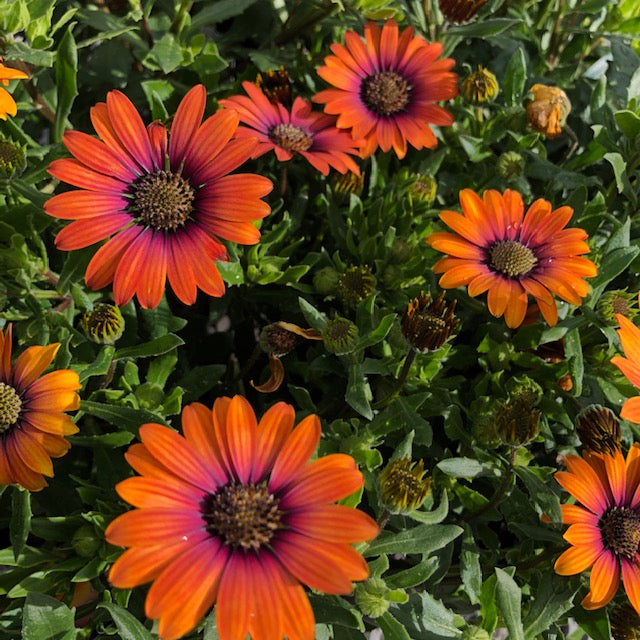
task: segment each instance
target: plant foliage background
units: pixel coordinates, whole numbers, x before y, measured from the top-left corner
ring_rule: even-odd
[[[382,613],[376,617],[355,597],[311,595],[319,639],[349,640],[379,628],[387,640],[489,637],[500,627],[516,640],[611,637],[607,609],[588,612],[580,607],[588,579],[554,575],[553,561],[566,546],[561,525],[541,522],[542,512],[558,523],[563,492],[553,478],[563,456],[581,449],[574,422],[580,409],[594,402],[616,410],[637,391],[609,361],[621,351],[614,325],[598,305],[608,291],[626,289],[635,296],[640,286],[639,204],[640,190],[640,17],[634,0],[490,0],[468,24],[450,24],[433,1],[335,0],[99,1],[5,0],[0,6],[0,51],[6,65],[23,69],[30,78],[11,84],[19,115],[0,122],[0,134],[26,148],[26,171],[0,182],[0,319],[14,324],[14,349],[60,341],[55,367],[77,370],[83,385],[71,450],[55,463],[55,476],[44,491],[32,494],[14,486],[0,488],[0,636],[30,640],[108,638],[151,640],[155,635],[143,612],[144,588],[120,591],[109,586],[105,572],[122,551],[103,541],[105,525],[126,509],[113,486],[132,473],[122,455],[145,421],[177,426],[182,405],[198,400],[210,406],[216,397],[243,393],[259,414],[278,399],[294,404],[300,416],[317,412],[324,427],[319,454],[339,451],[353,456],[366,477],[365,490],[349,500],[385,524],[379,538],[361,548],[373,576],[384,580]],[[456,123],[439,129],[437,149],[410,150],[403,160],[382,151],[359,163],[366,178],[361,193],[341,193],[334,171],[326,178],[298,156],[284,165],[269,153],[242,168],[272,178],[271,213],[260,225],[262,238],[256,246],[229,245],[231,260],[219,266],[228,290],[219,300],[200,293],[194,306],[184,306],[169,290],[158,309],[144,310],[131,301],[121,309],[126,329],[115,345],[98,345],[81,329],[80,316],[99,302],[111,302],[110,287],[94,293],[82,278],[95,247],[69,253],[56,250],[52,239],[63,224],[42,211],[58,184],[45,171],[51,160],[69,156],[60,141],[64,130],[91,131],[88,109],[114,88],[125,92],[147,121],[169,122],[186,90],[200,82],[207,87],[209,116],[222,98],[241,92],[240,83],[283,64],[293,81],[293,93],[308,98],[326,85],[315,72],[348,28],[361,33],[365,20],[390,18],[443,45],[461,79],[482,64],[496,76],[500,89],[495,99],[475,106],[461,96],[447,103]],[[458,207],[458,193],[463,188],[520,190],[527,205],[539,197],[574,209],[571,225],[585,229],[599,271],[581,308],[560,304],[560,322],[553,328],[540,320],[513,330],[489,314],[484,297],[470,298],[463,288],[446,292],[460,320],[453,337],[439,350],[417,355],[401,391],[394,388],[408,349],[399,321],[410,300],[423,291],[440,294],[432,267],[441,256],[424,242],[429,233],[444,230],[437,213]],[[269,378],[268,356],[259,343],[263,327],[280,320],[321,331],[335,315],[357,324],[358,338],[350,353],[335,356],[322,340],[303,340],[282,359],[286,379],[276,392],[262,393],[253,388]],[[388,461],[406,455],[423,461],[433,482],[425,506],[404,515],[389,515],[380,500],[379,475]],[[551,140],[530,129],[525,110],[529,90],[536,82],[563,88],[573,105],[563,134]],[[522,385],[539,388],[539,424],[530,441],[509,444],[494,428],[496,413]],[[376,280],[371,294],[355,304],[339,294],[335,280],[350,267],[368,267]],[[523,170],[510,175],[496,169],[506,151],[520,154]],[[217,638],[213,613],[188,637]],[[639,439],[638,425],[622,422],[624,447]],[[430,177],[438,184],[434,200],[422,196]],[[74,600],[80,586],[91,596]]]

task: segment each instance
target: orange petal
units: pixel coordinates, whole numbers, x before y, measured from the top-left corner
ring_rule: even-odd
[[[248,634],[251,616],[255,608],[255,603],[253,595],[253,575],[246,565],[243,553],[233,553],[230,557],[221,580],[216,607],[216,621],[220,637],[226,640],[245,640]]]
[[[369,515],[350,507],[339,505],[327,505],[297,510],[287,515],[286,525],[304,535],[329,542],[344,543],[353,543],[371,540],[379,534],[379,527]]]
[[[561,575],[572,575],[580,573],[592,565],[603,551],[596,546],[588,546],[586,547],[571,547],[561,554],[554,566],[554,570]]]
[[[227,569],[226,565],[228,553],[227,548],[218,546],[215,541],[210,538],[201,542],[185,552],[173,562],[166,566],[150,588],[145,605],[146,615],[154,618],[159,617],[158,635],[164,640],[175,640],[193,629],[215,602],[221,579]]]
[[[640,397],[634,397],[626,401],[623,406],[620,413],[620,417],[625,420],[635,423],[640,424]]]
[[[278,402],[267,410],[263,415],[258,424],[258,441],[256,449],[256,456],[253,463],[251,482],[258,483],[271,468],[287,437],[292,430],[295,418],[295,412],[292,406],[283,402]]]
[[[613,570],[613,574],[607,590],[602,596],[600,600],[596,600],[593,596],[592,592],[590,591],[581,603],[583,607],[588,610],[598,609],[609,603],[618,590],[620,578],[620,564],[616,561]]]
[[[610,593],[609,600],[613,595],[611,587],[614,583],[616,590],[619,583],[620,568],[618,560],[613,552],[608,551],[601,554],[595,562],[591,571],[590,580],[590,598],[593,602],[597,602],[604,606],[608,601],[603,601]]]
[[[622,558],[622,576],[625,590],[631,604],[634,608],[636,612],[640,615],[640,570],[638,566],[635,562],[629,562],[626,558]]]
[[[160,544],[172,545],[205,529],[205,523],[200,513],[182,508],[177,509],[161,508],[147,508],[143,509],[135,509],[119,516],[109,524],[105,532],[105,537],[109,543],[118,546],[132,546],[147,547]]]
[[[180,103],[175,115],[170,133],[169,144],[169,153],[172,171],[177,171],[184,159],[185,152],[197,132],[203,117],[206,100],[206,88],[200,84],[190,89]]]
[[[22,391],[38,378],[52,362],[60,346],[60,343],[55,343],[44,347],[40,346],[33,346],[28,348],[22,353],[18,357],[14,366],[13,377],[14,384],[18,389]]]
[[[597,524],[575,523],[569,527],[563,536],[566,541],[575,546],[596,546],[600,548],[603,548],[602,534]]]
[[[236,395],[231,400],[227,409],[226,420],[226,440],[231,460],[237,479],[243,483],[247,483],[251,475],[257,442],[257,422],[255,414],[249,402],[242,396]]]
[[[116,485],[116,490],[119,496],[134,507],[145,508],[185,509],[197,512],[203,497],[202,491],[189,484],[175,480],[170,484],[158,479],[141,477],[136,476],[127,478]]]
[[[294,481],[304,466],[309,460],[317,447],[321,433],[321,426],[320,421],[316,415],[312,414],[303,419],[288,437],[274,463],[269,482],[269,490],[273,492]]]

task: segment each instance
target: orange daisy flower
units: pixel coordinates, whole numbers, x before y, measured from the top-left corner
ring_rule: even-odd
[[[76,433],[79,428],[62,412],[79,409],[79,395],[75,392],[81,387],[77,373],[68,369],[53,371],[41,377],[42,372],[51,364],[60,346],[59,343],[44,346],[31,346],[19,355],[13,367],[11,362],[12,352],[12,329],[10,324],[5,333],[0,329],[0,485],[18,484],[31,491],[39,491],[48,485],[43,476],[53,477],[52,457],[62,457],[68,450],[71,444],[63,437]]]
[[[488,290],[488,306],[490,313],[496,317],[504,316],[508,327],[515,328],[521,326],[527,311],[529,293],[534,298],[546,322],[552,326],[558,322],[557,308],[552,293],[571,304],[579,305],[588,292],[588,285],[582,278],[596,276],[597,268],[591,261],[581,255],[589,252],[586,232],[578,228],[565,228],[574,211],[566,205],[553,211],[550,202],[543,199],[536,200],[525,213],[522,198],[518,192],[508,189],[502,194],[494,190],[486,190],[481,197],[471,189],[463,189],[459,195],[463,214],[443,210],[439,217],[456,233],[441,232],[431,234],[426,241],[436,250],[449,254],[434,265],[433,272],[444,274],[439,281],[440,287],[449,288],[468,285],[468,294],[474,297]]]
[[[0,119],[5,120],[7,119],[7,115],[14,116],[17,114],[17,106],[15,101],[11,95],[4,88],[0,87]],[[5,67],[2,61],[2,57],[0,57],[0,81],[4,86],[8,86],[10,80],[19,79],[24,79],[28,78],[28,74],[13,68]]]
[[[571,525],[563,536],[572,546],[560,555],[555,564],[555,571],[561,575],[572,575],[580,573],[591,567],[590,590],[581,605],[587,609],[596,609],[605,606],[617,592],[621,576],[628,599],[640,615],[640,486],[640,445],[634,443],[625,459],[619,450],[612,454],[585,453],[583,458],[571,454],[565,458],[568,471],[557,472],[555,476],[557,482],[583,505],[561,504],[563,522]]]
[[[54,217],[74,221],[56,236],[56,246],[65,251],[86,247],[113,235],[96,253],[87,267],[86,282],[94,290],[112,283],[116,305],[121,306],[135,295],[143,308],[154,308],[161,302],[167,277],[178,298],[187,305],[195,303],[198,287],[214,298],[224,295],[225,285],[213,261],[229,259],[220,238],[244,244],[256,244],[261,234],[252,222],[268,215],[271,207],[260,199],[272,190],[272,182],[266,178],[251,174],[226,175],[249,159],[258,141],[249,139],[233,140],[239,118],[233,111],[220,111],[202,122],[207,94],[203,85],[190,89],[179,106],[168,137],[166,127],[156,121],[146,128],[133,104],[119,91],[108,92],[106,103],[97,103],[89,113],[100,140],[73,130],[65,133],[62,141],[75,158],[55,160],[48,169],[51,175],[81,189],[56,195],[45,203],[45,211]]]
[[[455,62],[452,58],[437,59],[443,50],[440,43],[429,44],[422,37],[413,35],[413,28],[408,27],[399,34],[397,22],[391,19],[381,29],[375,22],[365,24],[365,43],[357,33],[350,31],[345,34],[346,47],[336,42],[330,46],[335,56],[328,56],[325,60],[326,65],[318,69],[318,75],[335,87],[320,92],[313,97],[313,102],[324,103],[326,113],[338,115],[337,126],[341,128],[351,128],[353,137],[367,140],[361,152],[362,158],[370,157],[379,146],[385,152],[393,148],[399,158],[406,156],[407,142],[417,149],[437,147],[437,140],[429,124],[450,125],[454,122],[451,114],[433,102],[454,98],[458,94],[457,75],[451,72]]]
[[[369,516],[353,508],[331,504],[363,486],[363,478],[351,456],[335,453],[309,463],[320,437],[321,427],[317,415],[308,416],[294,428],[294,407],[281,402],[270,408],[259,422],[245,397],[217,398],[212,410],[196,402],[185,407],[182,416],[183,437],[161,424],[145,424],[140,427],[141,444],[131,446],[125,458],[141,476],[126,479],[115,487],[122,498],[138,508],[116,518],[105,531],[109,543],[130,548],[115,562],[108,577],[113,585],[126,589],[153,580],[146,601],[146,616],[159,619],[159,637],[172,640],[190,631],[215,602],[218,632],[222,640],[240,640],[247,637],[297,640],[314,638],[314,616],[301,583],[330,594],[351,593],[351,582],[368,577],[368,565],[350,544],[376,537],[379,528]]]
[[[258,138],[259,143],[252,156],[256,158],[272,150],[279,161],[289,161],[296,153],[301,155],[316,169],[324,175],[328,174],[331,167],[342,173],[349,171],[359,175],[359,168],[349,154],[359,155],[359,144],[347,133],[335,127],[335,117],[311,111],[311,103],[297,96],[290,111],[281,103],[272,103],[257,85],[245,81],[242,85],[249,97],[238,95],[219,101],[223,107],[235,110],[241,121],[249,126],[239,126],[236,134],[237,138]]]
[[[621,314],[615,314],[615,318],[620,326],[617,331],[624,352],[626,357],[616,356],[611,359],[612,363],[617,366],[632,384],[640,388],[640,330],[628,318]],[[620,414],[623,419],[636,423],[640,423],[640,395],[625,401]]]

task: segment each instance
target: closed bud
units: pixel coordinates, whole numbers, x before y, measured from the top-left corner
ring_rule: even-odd
[[[95,304],[94,309],[85,311],[80,322],[84,331],[90,339],[99,344],[114,344],[123,334],[125,327],[125,323],[119,308],[115,305],[104,303]]]
[[[504,179],[509,181],[520,177],[523,173],[525,165],[524,158],[518,153],[514,151],[510,151],[502,154],[498,160],[498,174]]]
[[[337,293],[340,299],[348,306],[354,306],[374,293],[376,284],[376,280],[370,268],[366,265],[348,267],[345,272],[340,275],[337,284]]]
[[[455,23],[462,23],[471,20],[480,10],[486,2],[486,0],[439,0],[439,6],[442,13],[448,21]]]
[[[289,108],[292,103],[292,93],[291,89],[292,83],[288,73],[283,65],[277,70],[269,70],[263,73],[257,75],[255,84],[259,87],[272,104],[276,104],[280,103]]]
[[[609,409],[593,403],[581,411],[576,418],[576,429],[584,447],[596,453],[614,455],[616,451],[620,450],[621,440],[620,422],[615,414]]]
[[[26,160],[25,147],[19,145],[11,140],[0,137],[0,179],[7,179],[19,177],[26,167]]]
[[[322,332],[322,337],[326,349],[330,352],[336,355],[344,355],[353,352],[356,348],[359,334],[357,326],[348,319],[340,317],[335,317],[327,322]]]
[[[332,185],[334,193],[342,200],[348,201],[351,194],[360,195],[364,185],[364,174],[358,175],[348,170],[345,174],[336,173],[332,179]]]
[[[409,302],[401,321],[402,332],[405,338],[414,350],[424,353],[438,349],[444,344],[459,321],[454,314],[456,302],[449,303],[444,300],[444,292],[435,300],[430,300],[430,296],[421,293],[419,297]]]
[[[336,293],[339,279],[339,273],[335,268],[328,266],[329,267],[324,267],[315,273],[313,277],[313,286],[318,293],[322,295],[332,295]]]
[[[421,506],[430,492],[431,478],[427,476],[423,461],[414,462],[407,456],[400,459],[390,461],[380,474],[379,483],[381,500],[385,507],[392,513],[408,513],[417,509]]]
[[[480,65],[477,69],[466,76],[462,82],[461,93],[467,102],[478,104],[492,101],[498,93],[499,88],[496,76],[492,72]]]
[[[625,289],[623,290],[614,290],[606,292],[599,299],[596,309],[597,314],[599,318],[608,324],[614,326],[619,325],[614,315],[619,314],[631,319],[638,315],[638,310],[636,306],[636,297]]]

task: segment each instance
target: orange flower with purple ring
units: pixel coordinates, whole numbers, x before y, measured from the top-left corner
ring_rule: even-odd
[[[219,239],[246,244],[257,244],[261,233],[252,223],[270,214],[270,206],[261,200],[274,186],[267,178],[252,174],[227,175],[249,159],[257,143],[255,139],[232,140],[238,126],[238,117],[234,112],[222,110],[202,122],[206,100],[206,89],[198,84],[188,92],[179,105],[169,135],[164,125],[155,122],[146,127],[131,101],[120,91],[109,91],[106,101],[91,108],[90,115],[99,140],[82,132],[68,131],[63,135],[63,143],[75,158],[54,160],[48,170],[51,175],[80,189],[56,195],[45,203],[45,211],[53,217],[74,221],[56,235],[56,246],[64,251],[83,248],[110,237],[97,251],[88,265],[85,277],[87,285],[96,291],[113,282],[115,305],[123,306],[136,294],[142,308],[156,308],[161,301],[167,278],[176,295],[184,304],[194,304],[198,288],[210,296],[221,297],[226,288],[214,262],[228,260],[227,250]]]
[[[379,146],[385,152],[393,148],[400,160],[406,155],[408,143],[417,149],[437,147],[437,139],[429,125],[452,125],[453,119],[449,112],[433,103],[456,97],[458,93],[457,74],[450,72],[456,62],[451,58],[437,59],[442,52],[441,43],[429,43],[421,37],[413,35],[413,28],[409,27],[399,33],[397,22],[390,18],[382,29],[372,21],[365,25],[365,42],[356,32],[350,31],[345,34],[345,45],[335,43],[330,46],[335,55],[325,58],[325,66],[318,69],[317,74],[334,87],[320,92],[313,97],[314,102],[323,103],[325,112],[337,116],[337,127],[350,129],[354,139],[364,139],[366,143],[361,153],[363,159],[371,156]]]
[[[588,292],[588,285],[583,278],[596,276],[597,268],[591,261],[581,255],[589,252],[586,232],[578,228],[565,228],[574,211],[567,205],[553,210],[550,202],[542,199],[535,200],[525,213],[522,197],[518,192],[508,189],[502,194],[494,190],[486,190],[481,197],[471,189],[463,189],[459,195],[463,214],[444,210],[439,218],[456,233],[440,232],[431,234],[426,242],[435,249],[449,255],[434,264],[433,271],[437,274],[443,274],[439,282],[442,288],[451,288],[468,285],[468,294],[473,297],[486,292],[489,312],[496,317],[504,316],[508,327],[516,328],[521,325],[527,312],[529,294],[534,298],[546,322],[552,326],[557,323],[558,315],[553,293],[570,304],[579,305]]]
[[[310,102],[299,97],[295,99],[290,110],[280,103],[272,103],[262,90],[252,83],[246,81],[241,84],[249,96],[236,95],[219,101],[224,108],[236,111],[241,122],[248,126],[240,126],[235,134],[237,138],[258,138],[259,143],[252,156],[256,158],[273,150],[279,161],[288,161],[298,154],[302,156],[316,169],[327,176],[331,167],[343,174],[349,171],[359,175],[359,168],[350,155],[359,155],[359,142],[354,140],[348,133],[335,127],[335,117],[312,111]]]
[[[222,640],[236,640],[248,637],[297,640],[314,640],[314,617],[302,584],[329,594],[351,594],[353,581],[365,579],[369,574],[366,562],[351,544],[376,537],[379,528],[369,516],[351,507],[331,504],[363,487],[364,480],[350,455],[333,454],[308,462],[320,440],[321,424],[316,415],[308,415],[294,428],[294,407],[281,402],[271,407],[258,422],[251,406],[243,396],[216,399],[212,410],[196,402],[185,407],[182,414],[183,436],[162,425],[146,424],[140,427],[141,444],[132,445],[124,457],[141,476],[126,479],[115,487],[122,498],[137,508],[116,518],[104,532],[109,543],[130,548],[115,562],[108,577],[115,587],[130,588],[153,580],[146,599],[145,610],[149,618],[159,618],[159,636],[164,640],[173,640],[192,630],[215,602],[217,629]]]
[[[78,409],[80,400],[77,390],[81,388],[77,373],[66,368],[42,375],[55,357],[61,344],[57,343],[46,346],[31,346],[21,353],[12,366],[12,329],[10,324],[4,333],[0,329],[0,485],[18,484],[31,491],[39,491],[48,485],[44,476],[54,477],[51,459],[63,456],[71,446],[64,437],[76,433],[78,429],[71,419],[62,412]]]
[[[582,457],[570,455],[565,458],[568,471],[556,472],[555,477],[557,482],[583,505],[571,504],[561,505],[563,523],[571,525],[563,536],[572,546],[561,554],[554,566],[556,572],[561,575],[575,575],[591,568],[589,592],[582,602],[584,609],[598,609],[608,604],[617,592],[621,578],[628,597],[635,610],[640,614],[640,555],[638,551],[640,543],[640,445],[634,443],[626,457],[618,450],[610,454],[588,452]]]

